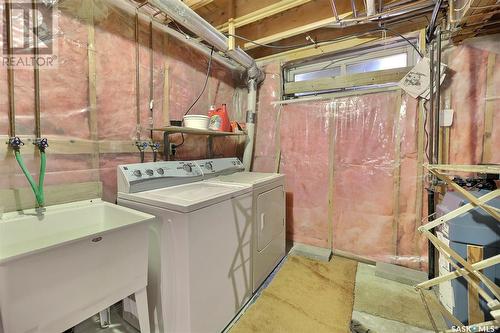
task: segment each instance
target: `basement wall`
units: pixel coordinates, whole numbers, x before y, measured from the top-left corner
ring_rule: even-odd
[[[46,180],[47,204],[57,203],[103,196],[106,201],[114,202],[116,198],[116,166],[125,163],[138,163],[140,159],[135,143],[137,131],[136,114],[136,100],[134,17],[104,1],[83,1],[70,0],[61,2],[55,13],[58,20],[58,30],[54,40],[58,47],[58,68],[40,70],[41,100],[41,136],[49,138],[48,159]],[[154,99],[153,128],[168,125],[169,118],[179,121],[203,88],[208,61],[206,56],[155,28],[153,38],[154,62]],[[26,180],[15,160],[13,152],[4,144],[8,137],[8,91],[6,67],[0,65],[0,134],[2,143],[0,147],[0,208],[6,211],[35,206],[35,202]],[[34,177],[38,178],[39,158],[28,138],[34,138],[34,98],[33,69],[15,69],[16,135],[21,136],[26,144],[21,151],[28,167]],[[244,115],[240,101],[246,90],[238,88],[239,74],[231,71],[214,61],[207,89],[190,114],[207,114],[209,105],[227,103],[232,120],[243,121]],[[140,22],[140,134],[142,140],[149,140],[149,83],[150,79],[149,40],[149,22]],[[185,135],[185,143],[178,151],[177,159],[197,159],[206,157],[207,138]],[[214,152],[218,157],[240,155],[244,138],[214,138]],[[4,30],[5,16],[0,8],[0,31]],[[157,142],[162,142],[162,132],[155,132],[153,139]],[[181,136],[173,136],[173,142],[181,143]],[[146,153],[146,161],[152,161],[152,152]],[[92,103],[91,95],[96,94],[96,104]]]
[[[427,193],[422,182],[424,172],[426,135],[419,123],[423,124],[423,111],[416,100],[399,90],[336,98],[320,101],[295,103],[282,106],[273,106],[270,102],[280,100],[280,69],[278,63],[270,63],[264,68],[268,74],[260,93],[254,170],[265,172],[279,171],[286,174],[287,198],[287,238],[295,242],[343,251],[373,260],[398,264],[427,271],[427,243],[417,230],[427,215]],[[486,101],[486,96],[500,96],[500,44],[498,36],[476,39],[457,47],[450,47],[443,53],[443,61],[449,65],[448,76],[443,85],[442,96],[442,107],[455,109],[453,127],[442,130],[441,162],[459,164],[500,163],[498,151],[500,144],[500,99]],[[492,126],[485,132],[485,117],[490,118]]]

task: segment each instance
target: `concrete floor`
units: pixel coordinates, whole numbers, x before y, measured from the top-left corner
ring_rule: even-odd
[[[125,321],[123,319],[121,315],[121,306],[114,305],[111,309],[111,324],[108,328],[102,329],[99,322],[99,317],[100,316],[96,315],[83,322],[75,327],[74,333],[139,333],[139,331]]]
[[[409,325],[396,321],[387,319],[358,311],[353,311],[352,319],[360,323],[362,323],[365,328],[370,330],[369,333],[381,333],[385,332],[398,333],[435,333],[432,331],[417,327]]]
[[[376,332],[416,332],[423,333],[432,331],[432,327],[428,318],[420,296],[413,286],[386,279],[376,275],[376,266],[359,263],[356,278],[356,283],[354,309],[353,317],[362,323],[366,328]],[[442,316],[436,314],[435,318],[438,328],[445,329],[447,328]],[[438,309],[431,308],[432,313],[439,313]]]

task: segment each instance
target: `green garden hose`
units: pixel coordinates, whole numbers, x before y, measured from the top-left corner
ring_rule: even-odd
[[[46,159],[45,152],[41,152],[41,160],[39,180],[39,185],[37,186],[33,178],[27,169],[26,165],[24,163],[23,159],[19,150],[15,150],[15,156],[18,163],[23,172],[27,179],[32,189],[36,199],[38,206],[42,207],[45,201],[43,187],[46,168]]]
[[[44,181],[46,170],[46,156],[45,151],[41,151],[40,154],[41,161],[40,162],[40,172],[39,177],[38,194],[39,200],[38,202],[39,206],[44,206],[45,202],[44,189]]]

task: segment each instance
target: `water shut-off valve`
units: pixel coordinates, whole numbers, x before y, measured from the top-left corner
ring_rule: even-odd
[[[32,143],[39,148],[40,152],[45,152],[46,148],[48,148],[49,147],[48,142],[49,141],[45,138],[38,138]]]
[[[156,153],[157,152],[158,152],[160,148],[160,144],[156,142],[150,142],[149,145],[151,147],[152,151]]]
[[[18,137],[11,137],[7,143],[14,151],[19,151],[22,146],[24,146],[24,142]]]
[[[136,146],[140,152],[144,152],[149,146],[149,143],[145,141],[136,141]]]

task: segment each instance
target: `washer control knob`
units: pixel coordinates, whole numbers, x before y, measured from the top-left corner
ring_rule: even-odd
[[[185,164],[183,167],[186,172],[192,172],[192,166],[188,164]]]
[[[154,172],[152,171],[154,170],[148,169],[147,168],[146,173],[148,176],[153,176]]]
[[[136,170],[134,171],[133,172],[134,176],[138,177],[142,177],[142,172],[140,170]]]
[[[164,169],[160,168],[158,169],[157,170],[158,174],[163,175],[164,175],[165,172]]]
[[[208,170],[213,170],[213,166],[212,162],[206,162],[205,164],[205,168]]]

